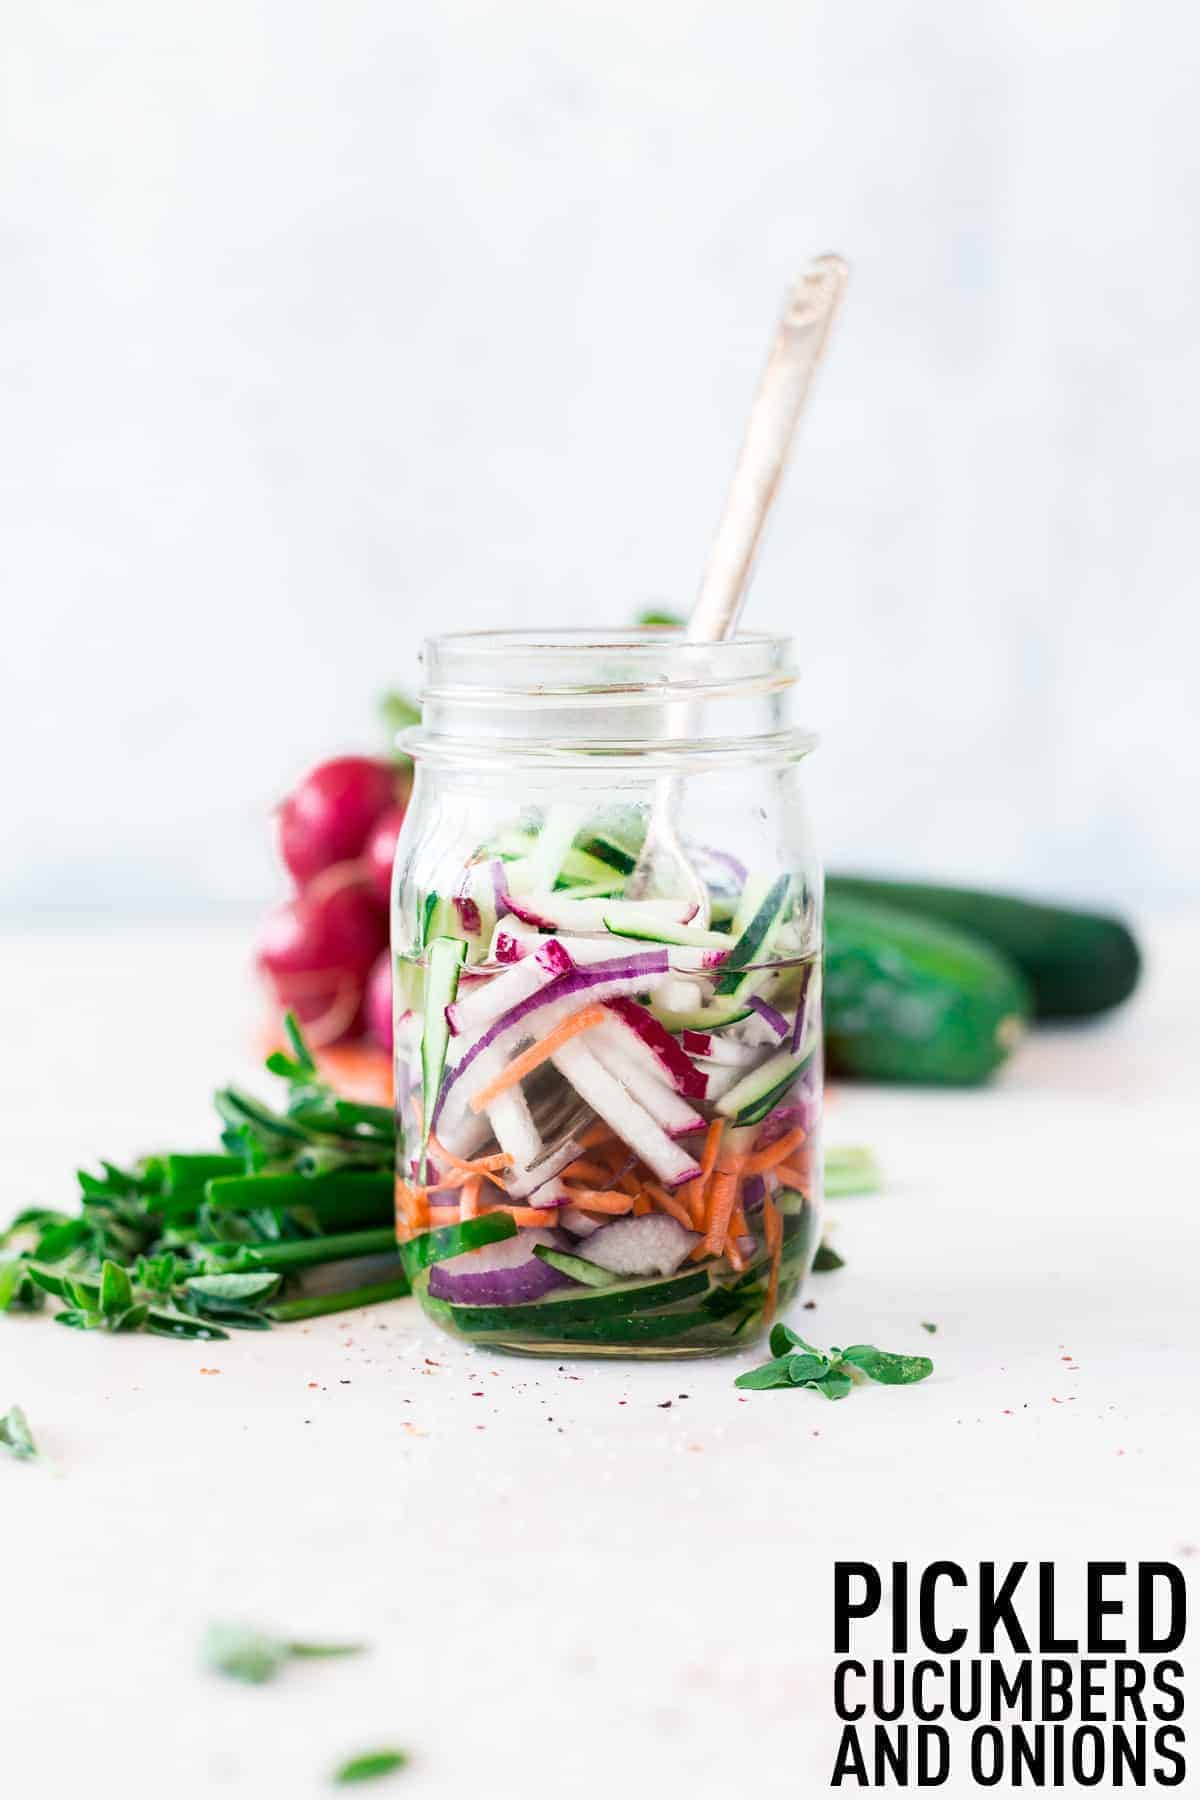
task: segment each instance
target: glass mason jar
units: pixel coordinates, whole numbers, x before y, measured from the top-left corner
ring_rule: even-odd
[[[788,724],[789,641],[753,634],[714,646],[652,629],[619,633],[510,631],[439,636],[424,646],[423,723],[403,738],[417,772],[396,859],[392,915],[398,1127],[397,1232],[422,1308],[451,1333],[499,1349],[546,1356],[695,1356],[748,1346],[797,1292],[818,1242],[821,1199],[821,877],[800,792],[799,765],[814,741]]]

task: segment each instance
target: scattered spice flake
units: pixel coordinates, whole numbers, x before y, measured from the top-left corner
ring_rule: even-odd
[[[702,1453],[704,1449],[704,1445],[697,1443],[687,1445],[688,1452]]]
[[[203,1375],[217,1375],[222,1371],[218,1368],[212,1367],[200,1367],[199,1372]]]
[[[817,1306],[816,1300],[808,1299],[803,1304],[803,1310],[816,1310]]]
[[[1013,1409],[1002,1409],[1004,1416],[1014,1416]]]
[[[937,1333],[938,1327],[937,1322],[925,1321],[921,1321],[921,1325],[924,1330],[931,1335]]]
[[[485,1397],[482,1389],[477,1391],[471,1391],[471,1397]]]
[[[429,1366],[436,1367],[442,1366],[436,1360],[426,1356],[423,1361]]]
[[[315,1381],[309,1381],[306,1386],[311,1390],[319,1389],[319,1383]]]

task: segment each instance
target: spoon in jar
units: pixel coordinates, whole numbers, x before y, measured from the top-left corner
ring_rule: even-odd
[[[846,286],[849,267],[839,255],[818,257],[790,288],[751,410],[732,483],[684,637],[688,643],[715,643],[734,635],[770,510],[778,493],[794,434]],[[692,865],[675,829],[679,777],[666,775],[658,783],[641,852],[625,886],[626,897],[639,899],[652,890],[679,896],[695,903],[695,924],[708,923],[708,890]],[[668,738],[686,738],[692,705],[684,700],[667,706]]]

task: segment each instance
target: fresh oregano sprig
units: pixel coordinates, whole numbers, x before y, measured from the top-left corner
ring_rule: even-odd
[[[6,1447],[13,1456],[23,1460],[32,1460],[38,1456],[37,1447],[25,1413],[20,1406],[12,1405],[4,1415],[0,1415],[0,1446]]]
[[[202,1646],[202,1660],[213,1671],[246,1683],[259,1685],[274,1679],[289,1662],[300,1659],[341,1657],[362,1654],[368,1646],[361,1643],[324,1643],[284,1639],[246,1624],[218,1622],[208,1628]]]
[[[843,1348],[833,1345],[827,1353],[808,1343],[788,1325],[778,1321],[770,1333],[771,1360],[735,1378],[737,1388],[758,1391],[793,1387],[813,1389],[832,1401],[846,1397],[858,1379],[865,1378],[886,1385],[907,1385],[926,1379],[934,1369],[929,1357],[894,1354],[863,1343]]]

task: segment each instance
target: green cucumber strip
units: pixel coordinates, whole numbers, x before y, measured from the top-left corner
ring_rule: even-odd
[[[534,1255],[558,1271],[587,1286],[597,1288],[610,1287],[619,1281],[619,1276],[579,1257],[539,1244],[533,1247]]]
[[[676,1032],[687,1030],[711,1032],[742,1021],[751,1015],[751,1009],[739,1001],[707,1004],[694,1010],[676,1011],[657,1005],[652,994],[650,1001],[650,1009],[654,1015],[668,1030]]]
[[[421,1142],[419,1179],[424,1182],[426,1152],[431,1123],[443,1077],[450,1033],[445,1009],[456,999],[461,968],[468,952],[465,940],[442,936],[435,939],[429,950],[424,1019],[421,1044],[423,1129]]]
[[[784,873],[771,885],[754,913],[739,934],[714,984],[714,993],[718,995],[733,995],[747,991],[748,975],[744,972],[746,965],[765,961],[780,926],[790,891],[791,877]]]
[[[623,885],[623,879],[614,875],[609,879],[588,883],[561,885],[556,891],[574,900],[595,899],[608,899],[620,892]]]
[[[631,874],[636,865],[637,851],[620,842],[617,837],[602,830],[596,830],[583,839],[580,847],[585,854],[604,863],[623,876]]]
[[[711,949],[726,949],[729,944],[728,936],[696,927],[648,920],[644,910],[636,901],[614,903],[604,916],[604,927],[611,933],[643,941]]]
[[[688,1274],[593,1291],[585,1295],[573,1293],[560,1297],[550,1295],[541,1301],[502,1307],[437,1303],[446,1307],[447,1321],[468,1332],[489,1331],[545,1325],[546,1330],[572,1318],[578,1322],[620,1317],[643,1311],[658,1310],[706,1292],[711,1285],[707,1270],[695,1270]],[[433,1305],[422,1295],[423,1304]],[[484,1215],[489,1218],[503,1215]]]
[[[830,1148],[825,1154],[824,1191],[828,1197],[843,1197],[879,1192],[881,1185],[881,1174],[872,1152],[864,1148]]]
[[[421,1233],[400,1246],[400,1256],[407,1276],[411,1280],[430,1265],[470,1250],[517,1235],[517,1228],[510,1214],[498,1212],[488,1214],[453,1225],[438,1227]]]
[[[689,1312],[641,1315],[588,1322],[566,1321],[556,1325],[551,1321],[539,1321],[538,1331],[551,1341],[570,1343],[590,1342],[635,1345],[646,1341],[682,1340],[690,1333],[695,1332],[726,1336],[734,1322],[732,1312],[719,1319],[707,1310],[694,1310]],[[526,1327],[521,1335],[532,1335]]]
[[[769,1113],[799,1077],[813,1054],[813,1046],[809,1045],[794,1053],[788,1050],[781,1050],[744,1076],[716,1102],[716,1112],[740,1125],[756,1124]]]
[[[564,857],[559,874],[558,885],[575,887],[581,884],[592,886],[603,886],[605,893],[619,893],[623,885],[623,875],[609,863],[577,847],[572,847]]]

